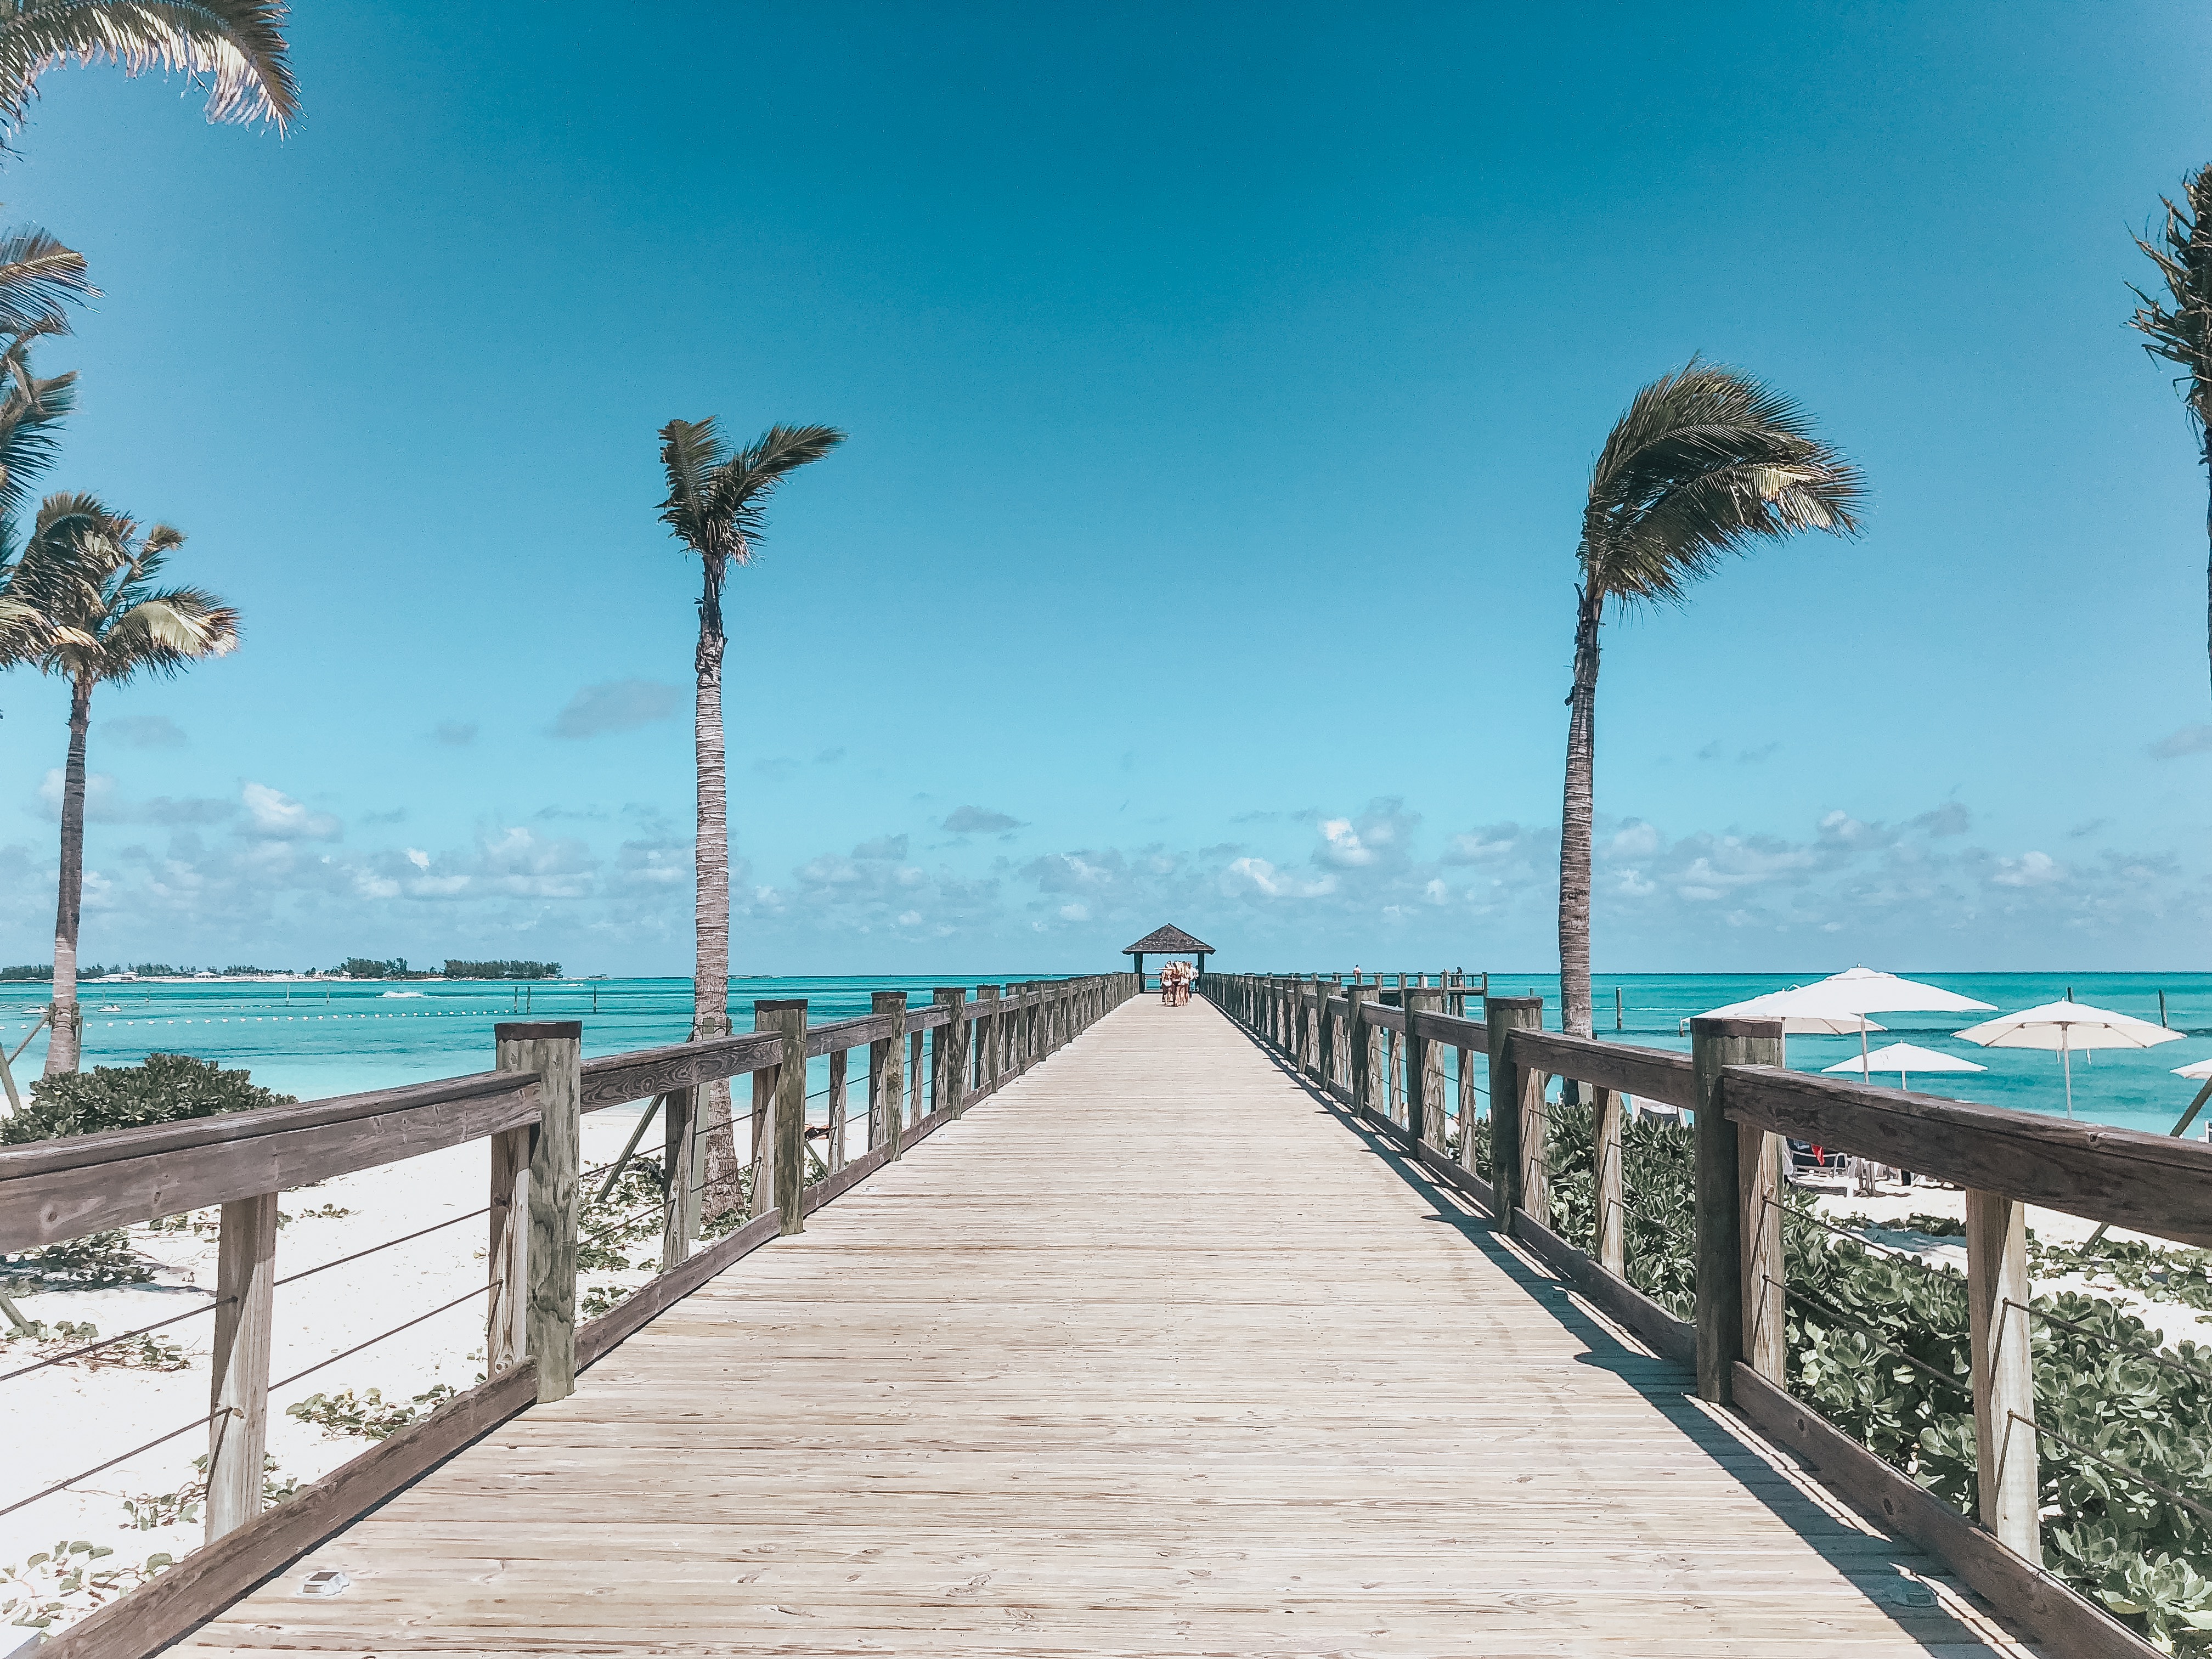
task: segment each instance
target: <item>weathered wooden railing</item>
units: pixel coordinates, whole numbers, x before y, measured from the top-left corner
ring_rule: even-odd
[[[575,1375],[654,1316],[775,1235],[800,1232],[809,1214],[1083,1033],[1138,990],[1133,975],[1121,975],[935,991],[933,1003],[909,1008],[907,992],[875,993],[871,1013],[809,1029],[804,1000],[756,1003],[754,1032],[582,1060],[580,1021],[499,1024],[494,1072],[397,1089],[0,1149],[0,1253],[20,1251],[221,1205],[210,1412],[163,1440],[209,1425],[205,1545],[154,1580],[56,1636],[41,1650],[64,1659],[150,1655],[508,1417],[574,1391]],[[262,1506],[279,1194],[291,1188],[484,1139],[490,1146],[486,1380],[268,1511]],[[596,1320],[577,1320],[581,1114],[648,1098],[664,1122],[663,1244],[658,1274]],[[752,1078],[750,1218],[701,1249],[702,1170],[715,1085]],[[820,1179],[808,1181],[807,1060],[829,1058],[827,1153]],[[866,1048],[866,1152],[849,1158],[846,1127],[850,1054]]]
[[[1786,1071],[1779,1021],[1694,1018],[1689,1055],[1542,1030],[1540,999],[1474,995],[1464,984],[1390,986],[1330,978],[1208,975],[1197,990],[1276,1050],[1288,1067],[1413,1153],[1422,1167],[1488,1208],[1504,1231],[1657,1351],[1695,1365],[1697,1392],[1795,1451],[1843,1497],[1936,1556],[2057,1655],[2154,1654],[2133,1633],[2043,1569],[2025,1209],[2037,1205],[2198,1247],[2212,1246],[2212,1148],[2197,1143]],[[1910,1170],[1965,1189],[1971,1372],[1980,1522],[1978,1526],[1819,1416],[1786,1389],[1783,1202],[1789,1138]],[[1621,1162],[1626,1096],[1693,1114],[1695,1318],[1680,1322],[1629,1284]],[[1548,1079],[1586,1086],[1595,1139],[1595,1237],[1587,1254],[1553,1231],[1546,1152]],[[1478,1154],[1476,1077],[1487,1073],[1489,1165]],[[1443,1051],[1456,1053],[1456,1103],[1446,1099]],[[1482,1018],[1446,1010],[1474,997]]]

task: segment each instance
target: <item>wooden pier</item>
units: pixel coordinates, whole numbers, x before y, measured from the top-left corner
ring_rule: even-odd
[[[517,1416],[229,1609],[184,1644],[186,1652],[726,1654],[1507,1654],[1965,1656],[2022,1651],[1923,1557],[1860,1522],[1739,1423],[1694,1400],[1689,1371],[1647,1349],[1283,1070],[1214,1008],[1127,1002],[1064,1054],[667,1310],[582,1374],[573,1395]],[[297,1596],[299,1578],[321,1567],[345,1571],[352,1588],[330,1601]]]
[[[1776,1023],[1696,1021],[1688,1056],[1544,1031],[1535,1002],[1438,986],[1211,975],[1184,1007],[1147,1000],[1132,975],[874,995],[870,1014],[810,1027],[803,1002],[758,1004],[754,1032],[583,1061],[574,1021],[500,1027],[496,1071],[393,1091],[0,1149],[0,1249],[19,1249],[203,1206],[222,1206],[213,1387],[209,1435],[208,1544],[49,1641],[53,1659],[139,1659],[155,1653],[725,1655],[1672,1656],[2146,1656],[2151,1647],[2043,1568],[2021,1217],[2036,1203],[2190,1243],[2212,1243],[2212,1149],[1782,1071]],[[319,1179],[471,1142],[489,1149],[488,1379],[270,1510],[256,1478],[268,1409],[275,1194]],[[1782,1139],[1791,1135],[1916,1169],[1965,1187],[1978,1525],[1824,1421],[1790,1394],[1783,1342]],[[661,1271],[598,1318],[578,1318],[580,1114],[649,1098],[662,1121]],[[1695,1112],[1694,1321],[1677,1319],[1633,1288],[1620,1221],[1622,1110],[1628,1096]],[[1598,1224],[1586,1249],[1552,1231],[1547,1079],[1567,1079],[1590,1103]],[[751,1079],[746,1207],[702,1228],[703,1151],[725,1081]],[[344,1576],[339,1595],[301,1594],[323,1571]]]

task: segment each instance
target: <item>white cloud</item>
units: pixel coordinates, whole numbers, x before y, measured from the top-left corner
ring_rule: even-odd
[[[2039,887],[2064,879],[2065,869],[2048,855],[2039,851],[2026,851],[2017,859],[2000,859],[1998,871],[1990,878],[1993,884],[2018,888]]]
[[[240,792],[248,819],[243,832],[265,839],[330,841],[340,838],[343,827],[335,816],[313,811],[276,789],[249,781]]]

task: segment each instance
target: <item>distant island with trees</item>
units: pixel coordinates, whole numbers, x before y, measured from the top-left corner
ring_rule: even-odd
[[[410,969],[406,958],[375,959],[354,957],[331,969],[301,971],[235,963],[221,969],[154,963],[106,967],[88,964],[78,969],[78,977],[84,980],[219,978],[306,978],[366,980],[417,979],[480,980],[548,980],[563,977],[560,963],[513,959],[478,960],[447,959],[441,969]],[[51,963],[0,967],[0,982],[52,981],[54,970]]]

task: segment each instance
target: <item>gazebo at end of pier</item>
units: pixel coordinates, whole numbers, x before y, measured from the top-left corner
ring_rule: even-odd
[[[1214,948],[1171,924],[1158,928],[1124,949],[1123,954],[1134,957],[1133,969],[1140,988],[1144,982],[1145,958],[1147,955],[1189,955],[1195,957],[1195,968],[1201,975],[1206,972],[1206,958],[1214,952]]]

